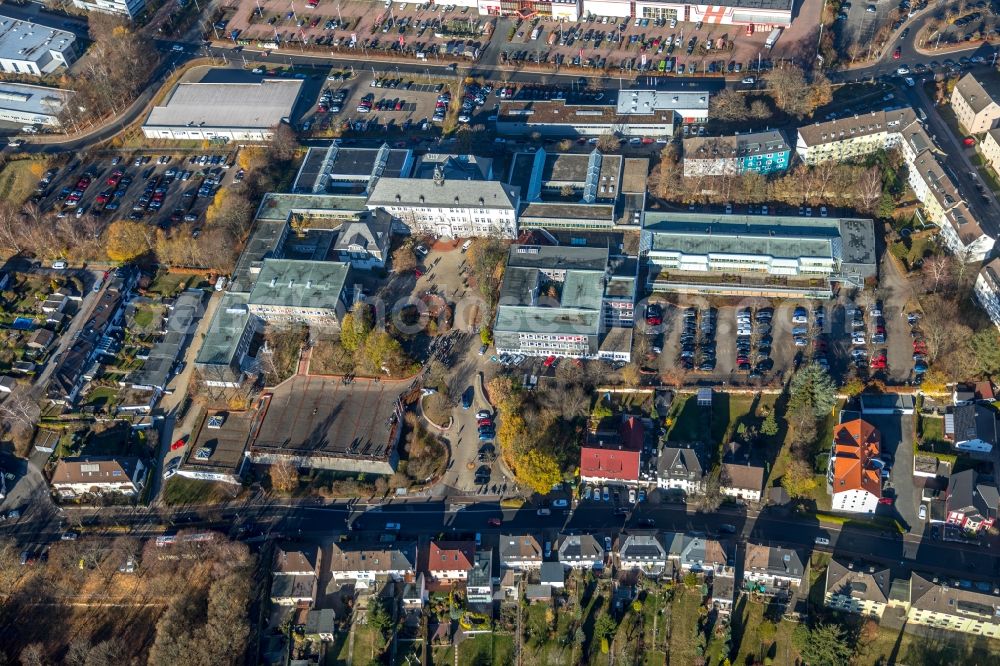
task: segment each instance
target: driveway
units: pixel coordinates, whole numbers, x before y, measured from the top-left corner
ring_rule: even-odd
[[[877,428],[881,434],[882,451],[892,455],[894,460],[889,482],[897,495],[894,507],[880,505],[876,514],[889,516],[900,519],[904,526],[909,528],[912,535],[922,535],[926,522],[918,520],[917,513],[920,502],[920,489],[915,486],[912,473],[913,467],[913,444],[915,436],[915,416],[909,415],[863,415],[863,418]]]

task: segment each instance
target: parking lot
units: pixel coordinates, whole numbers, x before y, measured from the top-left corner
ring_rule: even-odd
[[[235,166],[236,151],[181,153],[176,151],[149,153],[109,153],[97,159],[75,160],[65,167],[51,169],[39,184],[34,200],[45,211],[56,211],[58,216],[93,217],[101,221],[101,228],[118,219],[144,220],[163,229],[189,224],[192,235],[197,236],[204,221],[204,214],[218,189],[242,178],[242,172]]]
[[[342,2],[310,0],[297,9],[283,0],[231,0],[224,10],[224,19],[215,26],[218,34],[249,44],[270,47],[306,44],[319,50],[337,50],[350,49],[358,51],[360,65],[364,66],[364,56],[371,52],[398,52],[404,50],[422,54],[427,59],[449,58],[455,60],[473,57],[475,49],[482,49],[489,38],[482,33],[490,21],[489,17],[481,17],[475,9],[445,5],[391,3],[387,4],[346,0]]]
[[[729,299],[680,295],[672,299],[661,296],[652,297],[662,308],[662,325],[650,326],[643,321],[639,328],[650,336],[650,348],[659,349],[658,369],[662,374],[682,370],[688,381],[724,382],[732,384],[777,384],[787,378],[787,373],[804,364],[815,362],[825,367],[841,383],[854,374],[862,379],[879,378],[896,384],[914,380],[913,341],[904,311],[905,303],[887,302],[842,290],[834,300],[822,301],[803,299],[774,300],[761,298]]]

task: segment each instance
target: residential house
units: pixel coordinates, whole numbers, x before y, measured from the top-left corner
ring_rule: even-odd
[[[677,562],[677,567],[681,572],[706,573],[732,577],[734,573],[735,557],[735,549],[733,543],[727,540],[720,541],[699,536],[677,533],[670,533],[666,535],[669,546],[667,550],[669,557]]]
[[[880,458],[881,435],[875,427],[860,418],[838,424],[835,428],[832,450],[828,465],[827,485],[832,498],[832,508],[837,511],[873,514],[881,497],[883,463]]]
[[[432,540],[428,546],[426,564],[426,571],[431,581],[448,584],[466,580],[475,560],[475,543],[466,541],[440,541]]]
[[[720,491],[723,495],[747,502],[759,502],[762,496],[765,470],[761,467],[749,464],[723,463],[720,481]]]
[[[994,325],[1000,328],[1000,258],[993,258],[980,269],[974,285],[974,296],[980,305],[985,311]]]
[[[992,129],[984,134],[979,146],[980,151],[985,161],[991,168],[995,174],[1000,174],[1000,129]]]
[[[540,577],[539,579],[541,584],[547,586],[551,589],[563,589],[565,586],[565,569],[562,563],[558,562],[544,562],[541,567],[539,573]]]
[[[248,304],[249,311],[267,322],[301,322],[317,326],[339,329],[341,319],[346,310],[350,310],[351,300],[349,279],[350,263],[338,262],[286,259],[265,259],[255,284],[249,293]]]
[[[366,588],[372,586],[377,578],[402,582],[406,576],[414,576],[416,565],[416,544],[396,542],[389,544],[368,544],[357,542],[335,543],[331,546],[331,556],[330,567],[333,580],[340,583],[352,582],[358,586]]]
[[[57,464],[52,476],[51,488],[63,498],[74,498],[91,494],[96,495],[118,493],[129,497],[140,493],[145,484],[147,468],[138,457],[92,456],[61,458]]]
[[[706,474],[694,448],[679,448],[664,446],[659,453],[657,461],[657,487],[666,490],[681,490],[687,495],[696,495],[704,491]]]
[[[796,150],[805,163],[811,165],[829,161],[843,161],[871,154],[880,150],[899,148],[908,167],[909,185],[923,205],[921,216],[939,227],[941,240],[964,261],[982,261],[994,246],[996,240],[984,232],[967,207],[952,177],[942,165],[938,149],[911,107],[871,113],[800,127]]]
[[[523,570],[538,569],[542,564],[543,558],[542,549],[538,541],[534,536],[526,534],[518,534],[514,535],[501,535],[499,543],[500,566],[507,569]]]
[[[720,615],[729,616],[731,613],[737,597],[737,592],[734,577],[729,575],[714,575],[711,581],[711,590],[708,602]]]
[[[603,568],[606,555],[605,550],[595,537],[589,534],[576,535],[572,534],[563,534],[558,537],[557,542],[558,560],[563,566],[573,569],[598,569]]]
[[[892,580],[889,568],[882,565],[848,562],[833,558],[827,568],[825,578],[824,604],[833,609],[851,613],[880,618],[889,602]]]
[[[413,580],[406,580],[403,587],[401,598],[402,606],[404,610],[418,610],[422,608],[427,599],[426,583],[424,574],[419,572]]]
[[[785,171],[790,164],[791,148],[782,130],[767,130],[727,136],[693,136],[683,139],[683,169],[685,177],[736,175],[753,172],[763,175]]]
[[[525,588],[525,599],[530,602],[545,601],[550,601],[552,597],[552,589],[550,585],[536,584],[528,584]]]
[[[747,543],[744,564],[744,573],[743,582],[745,587],[764,594],[788,598],[793,596],[807,578],[806,573],[809,557],[798,549],[764,544]]]
[[[495,586],[498,581],[498,577],[494,575],[494,554],[493,547],[477,549],[474,554],[475,559],[472,567],[468,572],[466,584],[466,599],[471,604],[491,604],[494,598]]]
[[[985,72],[981,73],[967,73],[955,84],[951,98],[951,106],[963,130],[969,134],[980,134],[993,128],[1000,117],[1000,81],[994,72]]]
[[[391,243],[393,223],[391,217],[383,211],[373,211],[360,214],[357,220],[345,221],[341,227],[333,246],[338,261],[350,264],[351,268],[360,269],[383,268],[387,262],[389,249]]]
[[[336,630],[336,618],[334,609],[330,608],[325,608],[321,609],[314,609],[307,611],[305,621],[302,626],[303,635],[306,639],[317,640],[324,642],[332,642],[334,638],[334,634]]]
[[[26,344],[29,348],[41,350],[49,347],[55,340],[56,336],[52,331],[42,328],[38,328],[30,337]]]
[[[989,638],[1000,638],[1000,589],[985,583],[986,591],[973,586],[965,587],[956,582],[952,585],[940,583],[914,571],[910,579],[908,623],[932,628],[961,632]]]
[[[273,603],[284,606],[310,607],[316,600],[321,554],[318,547],[314,545],[290,544],[281,544],[275,548],[272,569],[272,580],[270,598]]]
[[[960,451],[986,453],[991,452],[998,442],[998,431],[996,413],[993,408],[978,404],[968,404],[955,407],[952,413],[945,415],[944,436],[951,441],[955,449]]]
[[[667,553],[663,545],[655,534],[629,534],[619,537],[617,553],[618,567],[623,570],[639,570],[649,576],[656,577],[661,575],[665,572],[667,565]]]
[[[600,431],[588,434],[586,446],[581,447],[580,477],[582,482],[599,484],[608,483],[631,485],[638,485],[645,482],[641,475],[642,455],[645,438],[645,429],[640,418],[633,416],[623,416],[616,430]]]
[[[63,312],[66,306],[71,300],[63,290],[48,295],[40,307],[42,312],[47,314]]]
[[[951,475],[949,480],[945,504],[947,524],[957,526],[968,533],[979,533],[995,525],[1000,507],[1000,494],[995,484],[982,481],[974,469],[968,469]]]
[[[992,403],[996,400],[995,389],[990,381],[980,381],[968,383],[957,383],[954,388],[952,396],[954,405],[973,404],[979,402],[987,404]]]

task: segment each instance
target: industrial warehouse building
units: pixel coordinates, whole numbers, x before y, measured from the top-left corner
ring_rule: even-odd
[[[0,82],[0,120],[25,125],[41,125],[49,127],[56,127],[60,125],[59,116],[73,92],[55,88],[7,82]]]
[[[0,72],[11,74],[40,76],[51,73],[62,67],[68,67],[76,58],[75,35],[70,32],[52,28],[0,14]]]
[[[255,82],[187,82],[178,84],[165,104],[154,107],[143,127],[144,136],[152,139],[242,141],[259,142],[269,140],[273,134],[273,128],[289,119],[302,87],[302,80],[265,79]]]

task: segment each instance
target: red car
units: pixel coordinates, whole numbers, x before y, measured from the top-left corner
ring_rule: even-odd
[[[185,438],[182,437],[173,443],[170,448],[171,451],[175,451],[184,447],[186,443]]]
[[[894,504],[894,498],[890,497],[883,497],[878,500],[879,504],[891,506]]]
[[[894,52],[893,55],[893,59],[899,59],[901,56],[901,48],[897,47]]]
[[[976,138],[970,136],[963,139],[963,144],[966,146],[974,146],[976,142]]]
[[[543,362],[544,367],[548,368],[552,367],[556,360],[556,356],[550,356],[545,359],[544,364]]]
[[[872,369],[879,370],[883,370],[887,368],[887,365],[885,359],[872,359],[870,366]]]
[[[487,522],[488,525],[492,527],[500,527],[501,525],[501,520],[498,518],[493,517],[495,518],[489,518]]]

